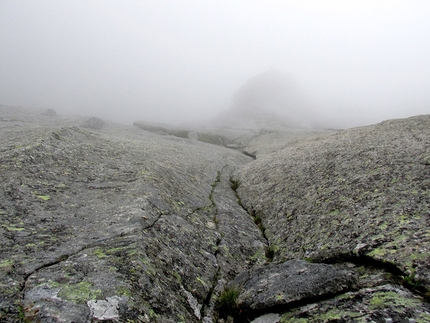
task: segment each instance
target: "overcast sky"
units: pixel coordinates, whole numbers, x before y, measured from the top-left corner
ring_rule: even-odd
[[[420,0],[300,1],[248,0],[227,1],[185,0],[90,0],[0,0],[0,104],[52,108],[62,113],[93,115],[128,123],[138,120],[173,122],[214,116],[230,107],[232,94],[251,77],[274,67],[291,75],[301,87],[315,110],[315,114],[342,121],[345,127],[373,123],[387,119],[430,113],[430,0]]]

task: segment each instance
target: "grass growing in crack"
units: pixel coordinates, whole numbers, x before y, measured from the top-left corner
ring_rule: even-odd
[[[238,204],[243,208],[243,205],[240,196],[238,194],[237,190],[240,185],[240,182],[237,180],[232,179],[234,178],[230,178],[230,185],[231,189],[235,192],[235,194],[238,200]]]
[[[422,282],[419,280],[417,280],[415,276],[416,276],[415,272],[412,272],[412,274],[408,276],[403,276],[402,279],[403,285],[409,288],[413,289],[417,289],[421,286]]]
[[[274,258],[275,254],[277,250],[277,247],[273,246],[274,245],[269,245],[266,251],[266,257],[269,262],[272,262]]]
[[[236,310],[238,309],[238,301],[239,293],[240,293],[238,289],[234,287],[226,287],[223,292],[222,292],[218,298],[217,302],[217,306],[219,311],[222,315],[226,315],[230,314]]]
[[[253,219],[255,224],[256,224],[264,236],[266,229],[263,224],[262,221],[261,217],[259,216],[255,216]]]
[[[419,294],[428,300],[430,300],[430,290],[426,289],[423,284],[423,282],[421,279],[417,279],[415,271],[413,271],[410,275],[406,276],[402,276],[401,279],[403,286],[409,289],[414,292]]]
[[[240,184],[238,180],[233,180],[231,177],[230,182],[230,186],[232,190],[236,192]]]
[[[213,198],[213,196],[215,189],[217,185],[221,180],[221,171],[218,171],[217,174],[217,176],[214,183],[212,184],[211,185],[212,188],[209,197],[209,199],[214,207],[216,206],[216,204]]]

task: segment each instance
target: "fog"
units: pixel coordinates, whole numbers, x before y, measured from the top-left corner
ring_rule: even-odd
[[[80,0],[0,0],[0,104],[54,109],[59,113],[90,115],[130,124],[136,120],[173,123],[211,119],[231,107],[233,94],[252,77],[273,68],[288,74],[300,90],[313,114],[328,124],[345,127],[369,124],[393,118],[430,113],[430,2],[409,0],[352,1],[346,0],[309,1],[239,0],[235,1],[169,0],[146,1]]]

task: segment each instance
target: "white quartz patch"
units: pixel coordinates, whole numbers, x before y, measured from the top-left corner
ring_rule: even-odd
[[[92,317],[100,320],[117,319],[119,316],[118,309],[118,305],[121,300],[121,298],[117,296],[107,297],[106,300],[91,300],[87,302],[87,304],[91,311]]]

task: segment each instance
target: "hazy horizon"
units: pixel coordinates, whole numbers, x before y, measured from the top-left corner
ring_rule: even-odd
[[[430,113],[430,2],[426,1],[262,1],[128,1],[99,0],[87,1],[37,0],[0,0],[0,104],[54,109],[59,113],[89,115],[129,124],[136,120],[171,123],[211,119],[232,106],[232,95],[252,77],[274,68],[290,76],[300,89],[313,115],[329,125],[347,127],[370,124],[389,119]]]

